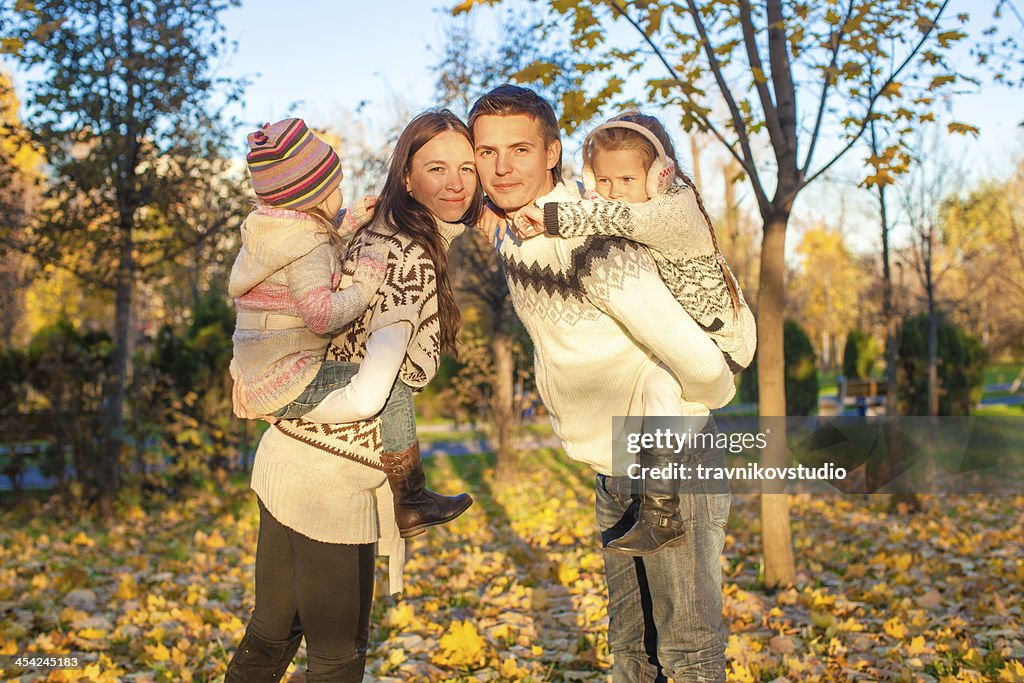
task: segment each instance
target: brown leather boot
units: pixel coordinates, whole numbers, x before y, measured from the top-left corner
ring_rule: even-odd
[[[421,534],[429,527],[445,523],[457,517],[470,507],[473,501],[469,495],[464,493],[453,496],[444,496],[426,489],[418,441],[404,451],[382,454],[381,459],[384,465],[390,487],[393,493],[396,522],[402,538],[407,538]]]
[[[610,542],[605,546],[608,551],[631,556],[646,556],[685,540],[685,530],[680,508],[680,498],[677,480],[644,478],[638,518],[633,527],[620,537]],[[641,466],[649,468],[663,468],[673,463],[673,456],[644,449],[639,453],[638,461]]]

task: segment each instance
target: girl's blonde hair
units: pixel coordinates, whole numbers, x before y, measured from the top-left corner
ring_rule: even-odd
[[[698,207],[708,227],[716,257],[728,287],[733,305],[734,314],[738,314],[741,307],[738,284],[727,266],[718,243],[713,223],[703,203],[702,197],[693,180],[682,171],[677,159],[672,141],[666,129],[657,118],[635,111],[627,111],[611,119],[608,123],[591,133],[583,151],[585,164],[593,166],[593,154],[599,149],[610,151],[628,150],[637,152],[641,157],[645,170],[649,170],[658,157],[658,152],[653,144],[637,131],[622,127],[615,127],[613,122],[627,122],[641,126],[647,130],[661,143],[666,155],[675,168],[675,177],[694,193]]]
[[[330,217],[318,206],[307,209],[288,209],[286,210],[302,213],[311,217],[328,237],[329,242],[334,250],[336,255],[340,260],[344,257],[347,246],[347,241],[338,230],[334,217]],[[279,208],[267,203],[257,200],[252,203],[252,209],[259,207],[266,207],[269,209],[275,209]]]

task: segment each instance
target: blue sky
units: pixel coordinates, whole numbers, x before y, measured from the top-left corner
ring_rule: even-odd
[[[338,128],[347,113],[359,109],[359,119],[370,127],[383,129],[394,123],[396,105],[412,114],[436,104],[433,99],[435,77],[430,68],[438,62],[452,0],[401,0],[384,2],[296,0],[286,3],[270,0],[243,0],[243,6],[226,12],[222,17],[229,38],[238,42],[238,51],[218,67],[226,75],[250,77],[244,104],[233,112],[241,121],[234,146],[241,151],[245,133],[259,123],[292,115],[301,115],[317,126]],[[958,97],[947,117],[981,126],[980,139],[950,138],[949,149],[962,159],[971,176],[1003,175],[1024,152],[1024,130],[1017,125],[1024,116],[1024,92],[986,86],[980,93]],[[812,217],[819,206],[834,208],[837,186],[810,187],[798,202],[797,213]],[[470,21],[484,36],[496,36],[499,10],[475,11]],[[949,13],[969,11],[977,17],[990,15],[993,1],[953,0]],[[859,175],[860,154],[837,167],[841,174]],[[567,161],[578,158],[576,143],[566,142]],[[680,131],[676,130],[677,146],[681,151],[689,149]],[[711,171],[715,152],[709,152],[701,164]],[[506,0],[506,4],[527,5],[523,0]],[[826,159],[827,148],[820,149],[818,160]],[[707,188],[712,204],[717,188]],[[663,118],[670,124],[674,114],[666,112]]]
[[[364,114],[382,119],[398,96],[415,112],[433,105],[434,77],[429,68],[439,60],[435,52],[442,44],[448,3],[408,0],[396,2],[315,2],[308,0],[293,0],[283,12],[282,3],[271,0],[244,0],[243,6],[222,15],[229,37],[238,41],[238,49],[227,69],[233,75],[247,74],[254,79],[247,91],[245,109],[238,114],[249,125],[298,113],[323,124],[333,123],[341,109],[355,109],[364,102]]]
[[[430,69],[436,63],[453,0],[331,3],[295,0],[283,12],[280,3],[269,0],[243,0],[243,6],[223,15],[229,36],[239,42],[238,51],[228,66],[229,73],[253,76],[240,117],[248,125],[297,113],[322,126],[337,126],[344,110],[353,110],[363,102],[362,117],[373,125],[388,126],[397,100],[414,113],[433,105],[434,75]],[[940,118],[965,121],[981,126],[979,139],[950,138],[949,145],[955,156],[963,156],[970,175],[1002,175],[1024,151],[1024,131],[1018,125],[1024,116],[1024,92],[990,86],[975,94],[960,96]],[[953,0],[948,13],[969,11],[977,18],[989,17],[993,1]],[[472,22],[483,35],[496,35],[498,11],[475,11]],[[848,173],[857,174],[862,155],[850,159]],[[823,147],[816,158],[826,159],[827,147]],[[566,153],[572,156],[576,148],[569,142]],[[834,194],[834,187],[822,191]],[[676,144],[683,151],[687,144]]]

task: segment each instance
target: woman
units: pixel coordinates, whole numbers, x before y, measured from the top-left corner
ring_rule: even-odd
[[[329,355],[334,359],[359,363],[361,368],[348,387],[299,420],[282,420],[266,432],[258,448],[251,481],[261,509],[256,561],[256,595],[254,612],[239,648],[228,667],[225,683],[280,680],[304,635],[308,648],[307,681],[362,681],[373,589],[374,543],[379,540],[381,553],[389,556],[390,590],[400,592],[404,547],[395,523],[387,477],[399,476],[400,463],[382,463],[379,413],[397,379],[420,389],[435,375],[442,350],[453,350],[460,317],[447,275],[447,246],[479,212],[482,196],[477,182],[470,131],[453,113],[441,109],[416,116],[399,138],[372,223],[357,233],[346,255],[341,286],[349,285],[362,252],[376,245],[387,245],[388,273],[365,314],[334,340]],[[337,422],[339,415],[351,424],[319,424],[326,416]]]

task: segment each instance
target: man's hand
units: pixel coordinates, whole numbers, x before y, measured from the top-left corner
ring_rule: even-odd
[[[476,230],[494,243],[504,237],[507,229],[507,222],[505,213],[491,202],[487,200],[475,226]]]

